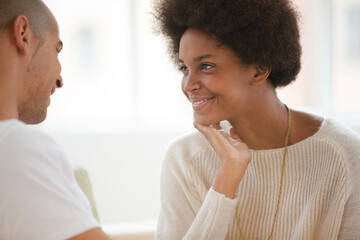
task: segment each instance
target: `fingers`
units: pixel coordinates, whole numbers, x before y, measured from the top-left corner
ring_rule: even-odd
[[[232,138],[220,125],[219,123],[208,126],[205,126],[200,124],[195,121],[194,120],[194,126],[208,139],[213,135],[217,135],[215,136],[220,137],[220,135],[225,138],[228,142],[230,142],[234,139],[236,139],[234,140],[240,139],[239,136],[234,133],[236,136],[236,138]]]
[[[248,147],[240,138],[235,132],[233,128],[230,131],[230,137],[219,125],[211,126],[204,126],[194,121],[194,126],[203,134],[209,143],[218,155],[222,162],[222,165],[229,164],[233,165],[240,164],[242,167],[245,162],[246,166],[250,161],[251,157],[250,151]]]
[[[217,124],[210,125],[210,126],[215,128],[219,130],[223,130],[220,125],[220,123],[215,123]]]
[[[208,140],[213,137],[215,136],[219,137],[219,135],[222,135],[221,131],[219,127],[220,126],[211,125],[213,126],[205,126],[198,123],[194,121],[194,125],[197,130],[205,136]]]
[[[248,149],[246,144],[241,141],[239,136],[233,130],[232,137],[222,128],[221,128],[220,124],[215,124],[211,126],[205,126],[198,123],[194,121],[194,126],[202,133],[210,144],[220,157],[220,158],[227,155],[238,155],[237,153]]]
[[[251,159],[251,154],[249,149],[246,144],[241,141],[239,136],[235,133],[234,129],[230,128],[230,134],[227,133],[219,124],[215,124],[211,126],[205,126],[195,122],[194,123],[195,128],[199,130],[199,132],[203,134],[209,143],[215,151],[219,157],[221,164],[221,166],[217,173],[214,185],[214,190],[226,195],[227,197],[234,198],[236,191],[241,180],[244,174]]]
[[[231,127],[229,133],[230,133],[230,137],[234,139],[240,139],[240,138],[237,134],[233,128],[234,127]]]
[[[212,125],[209,127],[214,127],[226,140],[230,142],[230,138],[228,133],[221,127],[219,123]]]
[[[194,126],[199,130],[199,132],[203,134],[215,150],[218,149],[226,148],[227,145],[229,145],[229,137],[227,133],[221,128],[219,124],[217,124],[210,126],[205,126],[200,124],[196,122],[194,122]]]
[[[220,125],[219,123],[208,126],[205,126],[200,124],[196,122],[194,122],[194,126],[209,140],[209,138],[216,136],[216,138],[223,137],[227,140],[229,140],[229,136],[226,132]]]
[[[233,142],[237,142],[238,143],[237,145],[241,143],[245,144],[239,136],[231,126],[229,133],[230,131],[230,140],[231,138]]]
[[[208,127],[205,126],[200,124],[195,121],[194,120],[194,124],[193,122],[195,128],[200,132],[206,136],[207,135],[209,130],[208,131]]]
[[[230,130],[230,134],[229,134],[221,127],[219,123],[211,125],[212,126],[205,126],[200,124],[195,121],[194,120],[194,125],[206,138],[213,147],[214,148],[225,147],[227,150],[230,144],[232,146],[239,149],[244,148],[247,148],[246,144],[241,140],[239,136],[234,130],[231,126]]]

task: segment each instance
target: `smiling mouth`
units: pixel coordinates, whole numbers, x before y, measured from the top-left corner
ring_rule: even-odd
[[[213,100],[215,97],[212,97],[204,99],[197,101],[193,101],[192,104],[195,105],[199,105],[207,101]]]

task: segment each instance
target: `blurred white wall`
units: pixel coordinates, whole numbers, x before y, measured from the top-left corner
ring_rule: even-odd
[[[121,222],[136,222],[149,221],[157,218],[160,207],[160,172],[162,157],[167,145],[176,137],[182,133],[176,132],[170,132],[146,133],[97,134],[53,134],[56,140],[63,146],[74,165],[81,166],[88,170],[93,188],[93,192],[101,222],[105,224]]]

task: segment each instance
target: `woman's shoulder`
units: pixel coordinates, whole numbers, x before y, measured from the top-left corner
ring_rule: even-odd
[[[359,146],[360,142],[359,136],[351,129],[343,125],[335,120],[335,119],[323,117],[307,113],[296,111],[294,111],[294,127],[295,125],[294,134],[297,139],[295,143],[303,140],[310,139],[323,139],[333,143],[336,145],[340,145],[353,146],[351,145]]]
[[[343,125],[334,119],[330,118],[322,117],[297,111],[294,111],[294,126],[296,126],[294,130],[295,136],[296,134],[295,142],[293,142],[294,146],[309,146],[315,143],[317,147],[320,147],[341,155],[341,158],[347,161],[354,161],[360,163],[359,158],[360,160],[360,137],[351,129]]]
[[[360,139],[357,133],[353,130],[348,127],[343,125],[334,119],[330,118],[326,118],[323,122],[320,131],[315,135],[319,138],[325,139],[330,142],[337,146],[345,152],[351,151],[353,153],[358,152],[360,159]]]
[[[316,134],[317,136],[338,142],[342,142],[343,141],[347,142],[349,141],[355,143],[359,142],[360,140],[360,139],[357,133],[349,127],[343,124],[332,118],[325,118],[322,122],[319,130]]]
[[[331,144],[332,149],[336,149],[338,153],[341,157],[339,158],[344,167],[348,177],[349,182],[355,191],[359,193],[360,189],[360,180],[359,176],[360,166],[360,139],[356,132],[333,119],[329,118],[325,119],[321,129],[317,135],[318,138],[325,139],[327,143]]]
[[[326,151],[327,153],[332,152],[341,163],[344,167],[351,171],[354,169],[360,169],[360,139],[356,132],[340,123],[336,120],[332,118],[324,118],[320,125],[318,130],[314,134],[304,141],[305,146],[303,144],[300,146],[314,147],[318,149],[322,149],[322,151]]]

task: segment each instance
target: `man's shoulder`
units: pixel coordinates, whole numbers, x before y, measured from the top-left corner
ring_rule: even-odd
[[[0,122],[0,135],[3,139],[0,143],[0,181],[7,183],[0,185],[0,212],[7,216],[6,221],[8,225],[0,223],[0,232],[8,239],[66,239],[99,226],[92,216],[88,202],[76,183],[72,169],[61,149],[53,142],[49,136],[20,122],[12,121],[10,122]],[[15,235],[4,235],[6,234],[17,234]]]
[[[49,144],[54,144],[53,139],[47,134],[30,127],[20,121],[15,119],[10,119],[12,120],[0,121],[0,146],[9,143],[17,145],[15,146],[28,145],[26,144],[36,145],[40,143]]]
[[[27,166],[31,162],[39,164],[41,162],[45,164],[50,165],[64,158],[64,155],[61,149],[50,136],[42,132],[32,128],[17,120],[9,120],[5,121],[0,121],[0,160],[3,165],[7,162],[7,166],[14,165],[14,166],[26,164]]]
[[[23,129],[25,129],[26,125],[20,121],[16,119],[10,119],[6,120],[1,120],[0,123],[0,143],[6,139],[11,136],[16,136],[15,133],[22,130]]]

